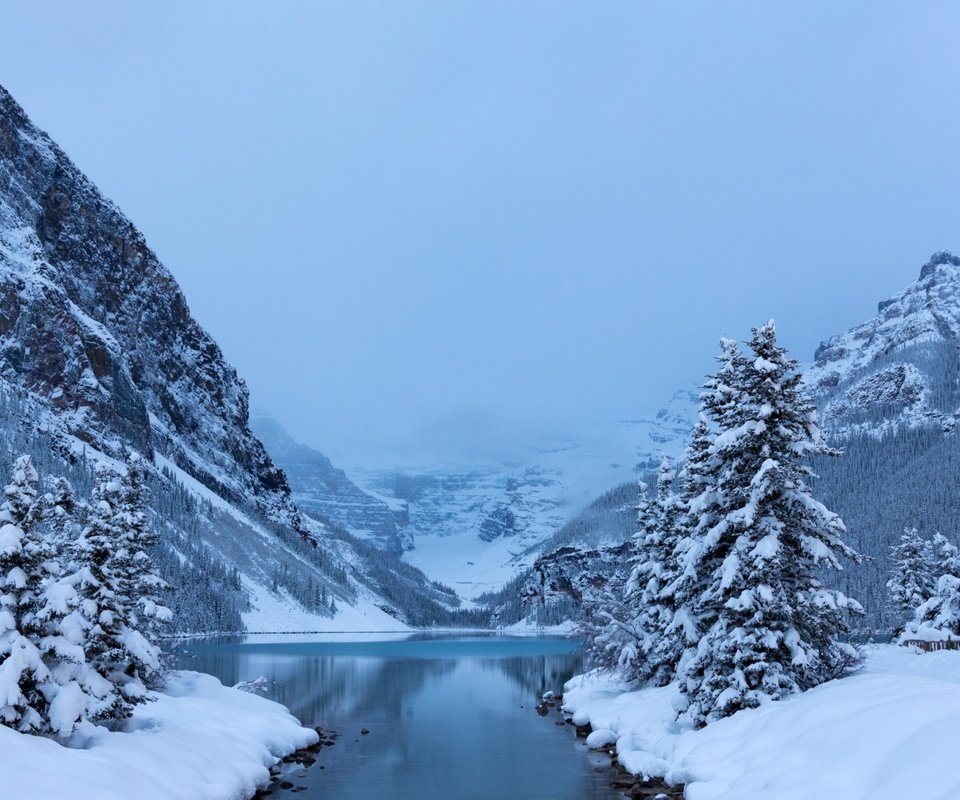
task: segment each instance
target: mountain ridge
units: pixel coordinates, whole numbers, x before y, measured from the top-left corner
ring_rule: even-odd
[[[151,519],[162,535],[156,558],[171,589],[169,603],[179,609],[182,633],[254,630],[405,630],[402,618],[455,601],[406,565],[372,563],[362,544],[324,520],[304,517],[294,502],[288,480],[250,427],[248,388],[214,340],[191,315],[185,296],[170,271],[161,263],[137,228],[27,115],[6,90],[0,87],[0,410],[5,434],[0,442],[0,467],[7,468],[19,451],[33,453],[48,473],[69,476],[79,491],[88,491],[91,460],[122,460],[128,447],[141,451],[150,467]]]

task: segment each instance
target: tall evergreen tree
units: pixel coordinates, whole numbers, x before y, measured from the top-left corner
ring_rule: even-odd
[[[148,693],[139,673],[137,660],[131,658],[128,646],[128,634],[132,602],[128,593],[128,568],[131,558],[127,548],[127,522],[124,506],[124,491],[121,478],[111,466],[102,462],[96,466],[96,478],[85,527],[77,544],[76,552],[78,569],[71,581],[79,596],[77,608],[78,626],[85,632],[83,645],[88,665],[111,685],[111,691],[98,699],[88,711],[93,720],[120,720],[130,715],[134,705],[147,699]]]
[[[56,570],[53,548],[39,529],[43,508],[36,490],[38,476],[29,456],[21,456],[15,461],[11,482],[4,489],[4,500],[0,513],[0,722],[21,731],[41,731],[46,729],[52,679],[38,646],[43,632],[42,623],[38,617],[45,583]]]
[[[703,396],[704,413],[716,429],[707,457],[706,484],[690,503],[690,528],[680,548],[687,580],[686,601],[702,635],[695,652],[682,664],[680,687],[685,716],[697,725],[800,691],[839,674],[855,658],[855,649],[837,640],[847,629],[846,612],[859,610],[859,604],[822,585],[816,575],[823,568],[840,568],[839,557],[859,558],[843,541],[844,523],[812,496],[804,480],[811,473],[805,462],[812,456],[837,454],[821,440],[813,406],[802,393],[797,365],[777,343],[773,322],[753,330],[748,359],[725,342],[720,371],[709,381]]]
[[[901,537],[899,544],[892,546],[890,552],[891,576],[886,585],[890,603],[894,614],[901,623],[895,633],[899,633],[907,620],[912,619],[917,609],[934,595],[936,591],[937,577],[935,573],[934,555],[932,542],[923,539],[916,528],[907,528]]]
[[[683,676],[686,664],[693,656],[705,630],[713,621],[708,610],[702,607],[701,596],[704,591],[704,565],[716,561],[722,543],[713,530],[725,513],[715,480],[721,463],[715,445],[716,431],[734,426],[734,414],[739,408],[739,376],[745,364],[736,340],[721,338],[717,370],[706,379],[700,395],[700,414],[689,444],[681,481],[681,514],[678,524],[678,540],[674,549],[674,578],[664,591],[674,610],[663,644],[671,647],[676,675]]]

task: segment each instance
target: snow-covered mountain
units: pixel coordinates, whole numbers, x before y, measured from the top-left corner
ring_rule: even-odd
[[[822,423],[836,436],[845,436],[857,431],[880,432],[901,424],[939,424],[950,430],[955,425],[958,411],[957,370],[958,366],[957,349],[960,342],[960,258],[946,251],[936,252],[922,267],[919,278],[894,297],[880,302],[876,317],[826,341],[816,351],[814,363],[806,372],[806,381],[819,399]]]
[[[544,545],[596,497],[617,484],[636,481],[639,474],[656,466],[663,455],[680,456],[697,411],[697,392],[678,391],[664,408],[654,413],[591,428],[569,437],[519,449],[510,459],[417,468],[351,470],[351,479],[368,494],[393,508],[405,560],[469,599],[498,588],[532,564]],[[352,531],[363,526],[362,515],[355,524],[342,517],[337,519]],[[280,463],[293,476],[285,461],[278,456]]]
[[[906,527],[917,527],[927,537],[938,531],[956,539],[960,505],[960,460],[956,424],[960,410],[960,258],[943,250],[934,254],[921,268],[919,277],[898,294],[879,303],[877,316],[825,341],[817,350],[814,363],[806,372],[806,380],[816,397],[826,435],[844,450],[844,456],[815,465],[820,476],[817,491],[826,503],[840,513],[848,527],[851,544],[872,559],[861,567],[847,569],[843,587],[865,604],[871,626],[884,629],[890,625],[885,595],[889,550]]]
[[[582,511],[613,485],[635,482],[640,473],[655,467],[663,455],[680,456],[697,410],[696,391],[678,391],[663,410],[636,418],[594,427],[587,433],[520,448],[509,458],[417,467],[342,470],[321,452],[293,440],[276,421],[264,415],[253,417],[252,426],[289,479],[296,505],[307,515],[332,521],[388,553],[401,553],[405,561],[469,599],[498,589],[530,565],[547,542],[552,542],[571,520],[583,520]],[[606,539],[602,532],[591,531],[589,539]]]
[[[0,467],[6,469],[18,450],[31,452],[46,470],[68,474],[82,492],[92,458],[121,458],[125,446],[140,450],[152,465],[153,519],[165,534],[161,553],[156,554],[174,588],[170,601],[180,609],[184,627],[199,630],[248,628],[256,630],[399,629],[403,606],[386,598],[381,589],[403,585],[405,598],[424,590],[429,603],[438,592],[407,566],[371,561],[362,544],[321,521],[304,517],[293,500],[287,480],[248,425],[248,391],[215,342],[191,316],[184,294],[132,223],[77,168],[47,135],[35,127],[9,94],[0,87],[0,418]]]
[[[303,528],[285,480],[247,425],[248,397],[245,384],[223,357],[219,347],[193,319],[178,284],[147,245],[142,235],[114,204],[107,200],[46,135],[36,129],[6,91],[0,91],[0,377],[48,401],[66,435],[110,453],[121,440],[150,453],[159,452],[224,498],[253,505],[266,518],[301,532]]]

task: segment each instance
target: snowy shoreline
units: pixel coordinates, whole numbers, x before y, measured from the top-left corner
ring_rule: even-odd
[[[177,670],[169,674],[165,690],[157,694],[157,700],[137,708],[125,731],[115,732],[83,722],[66,747],[51,739],[20,733],[0,726],[0,772],[3,776],[2,798],[130,800],[234,800],[252,797],[271,783],[271,768],[285,757],[319,742],[317,731],[303,726],[284,706],[251,693],[226,687],[211,675]]]
[[[348,636],[405,638],[426,634],[474,636],[485,635],[508,638],[549,638],[576,639],[580,638],[573,622],[554,626],[535,626],[518,623],[504,628],[410,628],[401,631],[393,630],[292,630],[274,631],[270,630],[208,633],[180,633],[164,637],[164,641],[175,643],[227,637],[260,637],[265,636],[288,637],[310,637],[311,641],[325,642],[324,637],[331,636],[339,638]]]
[[[686,800],[807,800],[811,797],[841,797],[851,800],[899,800],[904,797],[921,797],[930,800],[960,797],[960,764],[952,756],[953,731],[960,714],[960,651],[921,654],[889,645],[868,647],[864,668],[854,675],[822,685],[800,695],[741,712],[696,731],[674,722],[675,686],[637,690],[591,673],[575,677],[564,686],[563,709],[575,725],[592,727],[586,743],[595,750],[615,744],[617,760],[631,774],[662,778],[670,785],[684,784]]]

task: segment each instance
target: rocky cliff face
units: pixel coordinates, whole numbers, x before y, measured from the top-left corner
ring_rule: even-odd
[[[294,501],[303,512],[317,519],[331,520],[378,547],[398,555],[404,550],[405,539],[397,520],[405,520],[405,506],[401,504],[392,508],[383,500],[361,489],[352,481],[322,453],[293,440],[277,422],[268,416],[258,415],[252,419],[253,428],[275,461],[284,471],[292,489]]]
[[[160,453],[217,494],[276,523],[305,533],[285,478],[248,427],[248,390],[212,339],[191,316],[185,298],[172,276],[148,247],[142,235],[114,204],[107,200],[44,133],[38,130],[6,91],[0,87],[0,378],[48,401],[66,435],[108,453],[123,443],[131,444],[148,455]]]
[[[957,384],[960,338],[960,258],[946,251],[936,253],[922,266],[918,280],[893,297],[879,303],[876,317],[826,341],[817,350],[814,363],[806,372],[806,382],[817,398],[823,424],[834,437],[842,438],[857,432],[884,432],[897,426],[934,424],[950,431],[956,423],[960,401]]]

